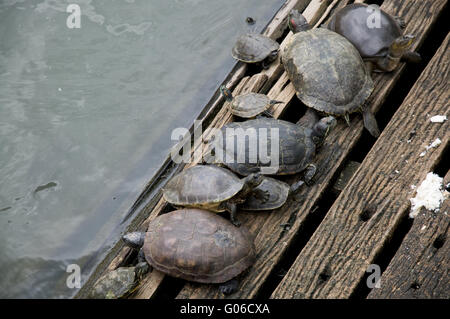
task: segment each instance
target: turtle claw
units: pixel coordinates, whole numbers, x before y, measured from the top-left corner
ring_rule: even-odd
[[[347,124],[347,126],[350,126],[350,120],[349,115],[347,112],[344,116],[344,118]]]
[[[270,200],[270,193],[269,191],[257,189],[253,192],[253,196],[257,199],[265,203]]]
[[[219,286],[219,290],[222,294],[227,295],[229,295],[237,291],[238,289],[239,283],[237,279],[232,279],[224,283]]]
[[[401,29],[405,29],[406,27],[406,23],[404,19],[405,18],[403,18],[399,16],[395,16],[394,18],[397,23]]]

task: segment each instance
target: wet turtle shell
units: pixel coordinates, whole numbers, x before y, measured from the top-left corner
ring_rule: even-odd
[[[163,196],[165,200],[174,205],[180,207],[196,207],[218,212],[224,211],[220,204],[226,200],[230,199],[243,189],[244,182],[231,172],[223,168],[212,165],[197,165],[187,169],[176,175],[167,183],[163,190]]]
[[[235,277],[252,265],[255,260],[255,249],[250,233],[243,227],[236,227],[226,220],[218,215],[204,210],[194,209],[182,209],[158,216],[149,225],[145,238],[143,249],[147,262],[156,269],[171,276],[202,283],[223,283]]]
[[[124,297],[131,293],[136,286],[140,279],[140,275],[148,270],[148,265],[144,265],[143,267],[146,267],[145,271],[136,267],[120,267],[106,274],[99,279],[94,286],[90,294],[90,298],[99,299],[115,299]]]
[[[272,118],[258,118],[241,122],[235,122],[224,125],[221,129],[221,137],[216,136],[214,140],[215,156],[216,160],[229,168],[233,171],[244,176],[257,172],[261,172],[265,175],[277,175],[294,174],[304,170],[307,165],[311,162],[316,150],[316,146],[313,141],[312,136],[312,129],[284,121]],[[265,154],[269,157],[267,160],[261,158],[262,150],[255,151],[250,148],[251,144],[253,148],[262,145],[266,146]],[[272,151],[278,153],[274,162],[271,161]],[[256,143],[249,143],[249,139],[252,135]],[[251,158],[251,153],[258,153],[256,159]],[[278,145],[271,145],[274,140]],[[265,171],[260,168],[271,168]],[[242,157],[240,160],[238,154]],[[245,134],[237,134],[240,132]],[[246,152],[241,154],[238,152]],[[219,156],[220,152],[223,156]]]
[[[380,27],[369,27],[367,22],[373,13],[369,6],[365,4],[351,4],[341,9],[333,16],[328,25],[328,28],[342,35],[350,41],[358,50],[364,59],[373,60],[377,60],[381,58],[385,58],[389,51],[389,47],[395,40],[403,35],[402,27],[399,21],[400,19],[392,16],[380,9],[379,11]]]
[[[258,115],[266,111],[274,104],[272,100],[266,95],[252,92],[234,97],[229,105],[231,113],[237,116],[244,118],[253,118]]]
[[[267,58],[273,60],[276,56],[278,52],[279,48],[279,44],[275,41],[268,37],[261,34],[249,33],[250,34],[241,35],[237,40],[232,50],[232,56],[236,59],[248,63],[254,63],[261,62]]]
[[[329,30],[320,28],[299,32],[293,35],[287,44],[282,56],[282,60],[288,75],[295,88],[298,98],[306,105],[326,114],[342,116],[360,110],[364,102],[371,94],[374,88],[373,81],[358,52],[354,46],[342,36]]]
[[[270,196],[265,200],[253,194],[250,195],[246,200],[240,207],[241,209],[246,210],[252,211],[273,210],[278,208],[282,206],[286,201],[289,195],[290,191],[290,186],[286,183],[273,178],[268,177],[264,177],[263,182],[254,190],[257,191],[261,190],[263,194],[264,192]]]

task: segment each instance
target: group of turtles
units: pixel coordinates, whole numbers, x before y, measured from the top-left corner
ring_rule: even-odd
[[[325,28],[312,29],[302,14],[293,9],[288,16],[288,24],[293,34],[281,54],[281,61],[296,91],[297,96],[309,109],[303,118],[296,124],[272,118],[269,109],[280,101],[272,100],[263,94],[249,93],[234,97],[229,89],[222,85],[221,91],[228,103],[231,112],[246,121],[227,124],[221,130],[229,128],[254,129],[259,133],[261,128],[277,128],[279,133],[279,166],[269,174],[262,174],[262,168],[271,163],[250,162],[247,154],[243,163],[222,161],[217,165],[197,165],[186,169],[172,178],[163,189],[163,198],[178,209],[157,217],[150,223],[146,232],[136,232],[125,234],[122,238],[126,245],[139,251],[137,265],[132,267],[121,267],[108,273],[98,280],[90,296],[98,298],[119,298],[131,293],[150,266],[168,275],[194,282],[220,284],[220,289],[225,295],[234,292],[238,285],[237,277],[254,263],[256,255],[252,237],[245,227],[235,227],[241,225],[236,216],[237,208],[245,210],[272,210],[282,206],[290,194],[295,193],[304,184],[310,183],[316,171],[313,161],[316,150],[336,123],[335,116],[342,116],[349,124],[349,114],[358,111],[362,112],[365,126],[372,135],[379,136],[379,131],[375,117],[365,102],[374,89],[371,72],[388,72],[394,70],[401,60],[419,62],[421,56],[409,50],[415,36],[403,35],[404,21],[383,11],[377,28],[369,28],[367,22],[371,12],[365,4],[351,4],[336,13]],[[233,57],[247,63],[261,63],[265,69],[278,57],[280,47],[278,43],[260,34],[247,34],[239,37],[232,51]],[[290,186],[286,183],[265,175],[279,175],[294,174],[304,172],[303,180]],[[270,135],[257,133],[257,139],[265,145],[271,145]],[[215,213],[229,211],[231,222]],[[221,143],[224,152],[230,152],[225,143]],[[232,154],[238,151],[237,147],[231,150]],[[328,115],[320,119],[319,114]]]

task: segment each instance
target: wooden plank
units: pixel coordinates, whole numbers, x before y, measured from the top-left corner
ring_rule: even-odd
[[[440,160],[443,152],[450,139],[449,121],[442,124],[431,123],[427,114],[447,114],[450,94],[448,81],[449,75],[449,64],[447,52],[449,43],[449,36],[422,74],[347,186],[330,209],[321,224],[298,256],[286,275],[272,294],[272,298],[348,298],[359,284],[369,266],[392,235],[398,224],[408,213],[412,193],[411,184],[418,185]],[[403,6],[398,11],[408,10],[407,21],[414,21],[419,28],[427,26],[426,20],[436,16],[447,1],[420,1],[428,10],[421,10],[417,1],[413,1],[415,5],[410,1],[403,1]],[[437,138],[441,138],[442,144],[422,158],[419,153]],[[422,11],[422,17],[413,20],[410,16],[415,16]],[[398,1],[384,1],[389,5],[398,4]],[[416,130],[416,136],[411,139],[410,132]]]
[[[381,277],[380,288],[373,288],[368,297],[369,299],[386,298],[393,298],[448,299],[450,295],[450,276],[449,272],[450,254],[449,228],[450,224],[450,198],[447,198],[441,206],[439,212],[434,213],[422,208],[421,212],[415,217],[412,227],[404,239],[398,251]],[[450,170],[444,180],[444,186],[450,181]]]
[[[363,128],[362,121],[359,116],[354,116],[350,128],[341,121],[326,140],[315,160],[318,171],[315,184],[301,192],[298,202],[290,201],[281,208],[271,213],[261,213],[257,216],[252,215],[251,221],[244,224],[251,229],[256,229],[255,238],[255,244],[258,256],[256,263],[244,277],[238,292],[228,298],[256,298],[260,292],[262,282],[266,280],[295,238],[300,232],[309,214],[312,214],[321,197],[335,174],[341,167],[352,149],[362,135]],[[385,1],[384,9],[394,14],[402,14],[409,23],[407,31],[417,33],[417,40],[414,49],[420,46],[444,5],[446,1],[422,1],[418,3],[413,1]],[[375,92],[370,99],[369,104],[376,113],[384,102],[387,95],[403,71],[405,66],[403,65],[393,73],[374,76],[376,84]],[[187,284],[177,298],[223,298],[214,287],[191,284]],[[285,96],[295,97],[291,84],[284,85],[277,85],[282,81],[287,82],[283,74],[273,88],[274,91],[284,87]],[[281,104],[275,110],[276,115],[282,113],[285,105]],[[289,182],[299,181],[300,176],[294,176]],[[270,90],[269,97],[278,99]],[[414,10],[410,9],[414,3]]]

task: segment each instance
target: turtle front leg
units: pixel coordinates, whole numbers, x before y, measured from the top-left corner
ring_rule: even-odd
[[[143,263],[147,263],[146,260],[144,252],[142,248],[141,248],[138,253],[138,258],[137,256],[138,264]]]
[[[256,199],[260,200],[264,203],[268,201],[270,198],[270,193],[269,191],[258,189],[256,189],[251,192],[251,193]]]
[[[231,222],[234,226],[239,227],[241,226],[241,222],[237,220],[237,216],[236,218],[237,212],[237,204],[230,201],[229,201],[224,204],[225,211],[226,209],[230,214],[230,218]]]
[[[395,21],[396,21],[398,25],[401,29],[405,29],[406,27],[406,22],[403,17],[397,16],[395,16],[393,17]]]
[[[315,165],[313,164],[308,164],[305,170],[304,177],[304,181],[308,186],[312,185],[312,180],[316,173],[317,169]]]
[[[412,51],[408,51],[403,54],[401,60],[402,62],[415,63],[420,63],[422,60],[422,58],[420,54],[416,52]]]
[[[229,295],[237,291],[238,291],[239,284],[239,280],[235,278],[232,279],[224,283],[219,286],[219,291],[225,295]]]

